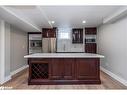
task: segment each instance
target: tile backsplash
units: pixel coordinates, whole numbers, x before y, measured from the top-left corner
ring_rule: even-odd
[[[67,39],[61,39],[59,36],[59,35],[61,31],[59,29],[58,33],[57,44],[57,52],[84,52],[84,44],[73,44],[72,41],[72,33],[71,29],[66,29],[66,31],[62,30],[62,32],[67,32],[69,33],[69,38]],[[69,31],[67,31],[67,30],[68,30]]]

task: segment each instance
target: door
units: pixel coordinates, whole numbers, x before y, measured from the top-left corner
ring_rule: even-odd
[[[50,79],[59,80],[57,79],[62,79],[63,77],[63,63],[62,59],[54,58],[50,60],[52,60],[52,62],[50,64]]]
[[[88,53],[96,53],[96,46],[97,48],[96,43],[86,43],[85,46],[85,52]]]
[[[97,33],[97,28],[95,27],[91,27],[89,28],[85,28],[85,34],[88,35],[96,35]]]
[[[43,38],[56,38],[56,28],[43,28],[42,30],[42,34]]]
[[[87,80],[85,79],[98,79],[99,77],[99,71],[98,73],[99,69],[98,71],[99,67],[99,59],[95,59],[93,58],[91,59],[76,59],[76,69],[77,73],[76,78],[79,79],[83,80],[83,79]]]
[[[69,59],[71,58],[67,59],[63,59],[59,58],[60,59],[55,58],[51,60],[53,61],[52,62],[50,66],[50,79],[59,80],[57,79],[63,80],[67,80],[74,79],[75,74],[74,73],[74,59]]]
[[[42,43],[42,49],[43,53],[48,53],[49,51],[49,38],[43,38]]]
[[[50,38],[50,49],[51,53],[55,53],[56,51],[56,38]]]
[[[75,60],[76,59],[72,59],[68,58],[70,59],[63,59],[64,64],[63,73],[63,79],[67,80],[70,79],[74,79],[75,75],[74,70],[74,66],[75,62],[74,64]]]

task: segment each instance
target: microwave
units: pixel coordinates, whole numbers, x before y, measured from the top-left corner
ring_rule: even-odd
[[[85,39],[85,43],[96,43],[96,39]]]
[[[85,39],[85,43],[96,43],[96,36],[86,36]]]

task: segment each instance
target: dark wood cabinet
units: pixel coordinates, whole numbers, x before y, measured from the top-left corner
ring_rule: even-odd
[[[56,80],[60,79],[64,80],[65,79],[66,80],[75,78],[74,77],[74,68],[73,59],[52,59],[52,61],[50,69],[51,69],[50,74],[50,79],[56,79]]]
[[[96,53],[97,46],[96,41],[97,28],[95,27],[86,27],[85,30],[85,52],[88,53]]]
[[[47,58],[43,59],[39,58],[32,58],[34,59],[29,59],[29,77],[28,84],[35,84],[33,85],[40,84],[38,85],[43,84],[99,84],[101,83],[100,78],[100,73],[99,66],[100,62],[98,61],[101,59],[97,58]]]
[[[80,29],[75,28],[77,29],[72,29],[72,43],[74,44],[83,43],[83,29],[82,28]]]
[[[50,70],[50,79],[56,79],[54,80],[62,79],[63,75],[63,63],[62,59],[52,59],[51,63],[50,64],[50,68],[49,66]]]
[[[97,33],[97,28],[95,27],[86,27],[85,30],[85,34],[90,35],[96,35]]]
[[[56,36],[56,32],[57,28],[43,28],[42,30],[42,34],[43,38],[55,38]]]
[[[76,65],[77,74],[76,78],[80,80],[88,79],[88,80],[92,79],[96,79],[100,76],[97,75],[99,75],[98,70],[99,69],[98,66],[98,60],[96,59],[93,60],[89,59],[77,59],[76,62],[77,60]],[[92,63],[94,64],[91,64]]]
[[[63,66],[63,79],[67,80],[72,79],[74,79],[75,75],[74,68],[75,63],[74,65],[74,61],[76,60],[72,59],[63,59],[63,63],[64,61]]]
[[[85,52],[88,53],[96,53],[97,51],[97,47],[96,43],[86,43],[85,46]]]
[[[29,61],[28,59],[29,71],[29,79],[37,80],[38,79],[49,79],[49,63],[48,59],[30,59]]]

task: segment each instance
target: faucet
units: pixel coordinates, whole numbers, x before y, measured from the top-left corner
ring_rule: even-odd
[[[64,42],[63,50],[65,51],[65,47],[66,47]]]

